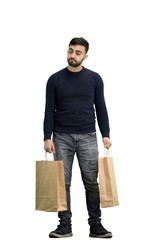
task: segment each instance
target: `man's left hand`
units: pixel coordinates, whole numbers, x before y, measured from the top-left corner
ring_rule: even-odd
[[[102,138],[104,145],[105,148],[109,149],[110,148],[112,144],[109,138],[107,137],[103,137],[105,138]]]

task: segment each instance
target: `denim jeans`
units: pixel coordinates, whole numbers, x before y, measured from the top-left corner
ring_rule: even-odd
[[[70,191],[72,172],[72,166],[74,158],[75,152],[77,157],[79,166],[80,167],[82,180],[85,188],[86,198],[86,203],[89,216],[88,221],[89,225],[96,221],[96,222],[100,222],[101,220],[100,200],[99,197],[99,187],[97,182],[98,172],[98,154],[99,154],[97,141],[97,137],[96,132],[81,134],[69,134],[63,133],[53,132],[53,141],[55,148],[54,160],[63,160],[64,168],[65,181],[66,191],[67,206],[67,210],[65,211],[58,212],[58,217],[63,221],[71,223],[72,211],[71,213],[70,195]]]

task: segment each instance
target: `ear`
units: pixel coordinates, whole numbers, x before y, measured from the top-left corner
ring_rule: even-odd
[[[84,60],[86,60],[88,56],[89,55],[85,55]]]

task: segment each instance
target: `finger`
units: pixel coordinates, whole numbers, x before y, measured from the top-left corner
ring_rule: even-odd
[[[54,149],[52,145],[51,148],[51,152],[54,153]]]
[[[52,148],[54,154],[55,152],[55,148],[53,143]]]
[[[109,149],[110,148],[110,144],[108,144],[110,143],[106,144],[106,148]]]
[[[111,144],[108,144],[108,150],[111,146]]]
[[[50,153],[51,153],[51,149],[49,148],[48,147],[46,151]]]
[[[50,151],[51,154],[53,152],[51,148]]]
[[[52,149],[53,153],[55,153],[55,148],[53,144]]]

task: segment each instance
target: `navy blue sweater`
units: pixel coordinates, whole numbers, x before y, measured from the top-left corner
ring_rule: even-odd
[[[110,137],[110,132],[108,115],[104,97],[104,90],[103,81],[99,74],[88,69],[83,67],[81,71],[77,72],[70,72],[67,67],[50,76],[46,85],[46,100],[44,122],[44,140],[51,139],[52,132],[67,133],[72,133],[80,134],[94,132],[96,131],[95,124],[96,121],[95,112],[97,117],[98,123],[102,137]]]

